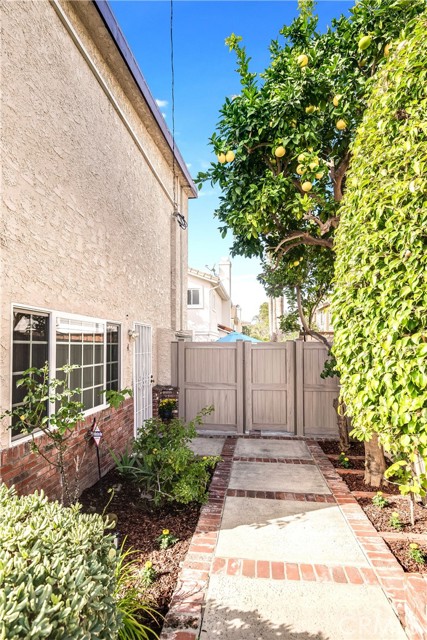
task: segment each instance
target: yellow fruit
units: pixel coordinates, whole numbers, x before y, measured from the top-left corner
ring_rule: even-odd
[[[336,128],[341,131],[341,130],[345,130],[347,128],[347,124],[343,119],[339,119],[336,123]]]
[[[312,171],[314,171],[319,165],[319,161],[316,159],[311,162],[310,162],[309,166]]]
[[[294,129],[297,125],[297,121],[296,120],[293,120],[291,121],[291,125]]]
[[[323,178],[324,173],[320,172],[315,174],[316,179],[320,180],[321,179]]]
[[[384,55],[385,57],[389,57],[390,53],[391,44],[389,43],[385,46],[384,51]]]
[[[307,114],[311,114],[315,112],[316,111],[316,107],[313,105],[311,105],[307,107],[306,106],[305,110]]]
[[[337,94],[339,95],[335,95],[333,99],[333,105],[336,107],[338,107],[339,102],[342,97],[342,94]]]
[[[301,166],[303,165],[298,165],[296,171],[299,175],[303,175],[306,171],[305,167]]]
[[[308,56],[305,54],[300,54],[297,59],[298,65],[302,68],[308,65]]]
[[[299,264],[299,261],[294,261],[293,265],[296,266],[300,265]]]
[[[313,151],[313,147],[309,147],[308,150],[311,154]]]
[[[301,187],[304,192],[308,192],[311,191],[312,187],[312,183],[308,181],[305,181],[301,186]]]
[[[371,44],[372,40],[372,37],[368,35],[365,35],[367,36],[363,36],[359,41],[358,46],[359,51],[363,51],[367,49]]]
[[[275,149],[274,153],[276,157],[280,158],[284,156],[286,152],[286,150],[283,146],[279,146]]]
[[[217,155],[218,161],[222,164],[226,162],[226,155],[223,153],[221,153]]]
[[[301,153],[298,157],[298,162],[300,162],[301,163],[305,161],[306,157],[304,153]]]
[[[235,159],[235,155],[233,151],[230,150],[226,153],[225,158],[226,162],[231,162]]]

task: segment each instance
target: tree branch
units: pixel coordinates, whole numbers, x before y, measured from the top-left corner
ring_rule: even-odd
[[[327,339],[324,336],[310,328],[304,313],[302,305],[302,301],[301,290],[299,285],[295,285],[298,313],[303,327],[305,332],[324,344],[330,349],[331,345]]]
[[[331,169],[331,174],[333,182],[334,192],[334,197],[337,202],[341,201],[343,197],[342,186],[342,182],[344,178],[346,172],[349,166],[351,158],[351,152],[347,151],[338,167],[335,169]]]

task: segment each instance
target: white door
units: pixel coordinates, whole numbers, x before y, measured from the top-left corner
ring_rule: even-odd
[[[136,336],[134,348],[134,396],[135,418],[135,435],[143,425],[144,421],[152,417],[152,330],[151,326],[135,322],[134,329]]]

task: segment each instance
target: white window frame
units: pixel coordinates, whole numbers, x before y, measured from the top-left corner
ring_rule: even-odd
[[[56,367],[56,337],[57,319],[61,318],[80,321],[91,322],[104,325],[104,351],[103,356],[104,366],[103,389],[106,389],[107,363],[107,323],[119,325],[120,329],[119,358],[119,381],[123,380],[123,355],[122,351],[123,343],[123,327],[120,321],[110,319],[74,314],[32,305],[27,305],[20,303],[11,303],[10,342],[11,347],[10,352],[9,375],[10,386],[9,397],[9,407],[12,407],[12,395],[13,385],[12,381],[13,367],[13,316],[14,312],[19,311],[33,313],[40,313],[48,315],[49,319],[48,351],[49,373],[50,378],[55,377]],[[32,435],[25,435],[12,437],[12,432],[9,428],[9,448],[32,440]],[[83,411],[83,417],[85,418],[110,407],[106,401],[89,409]],[[35,437],[42,436],[41,430],[39,433],[34,433]],[[50,413],[54,403],[50,403]]]
[[[203,295],[204,289],[200,287],[191,286],[187,286],[187,307],[190,308],[203,308]],[[199,293],[199,304],[188,304],[188,292],[190,291],[198,291]]]

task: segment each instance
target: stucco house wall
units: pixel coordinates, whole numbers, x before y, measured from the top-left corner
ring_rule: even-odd
[[[0,401],[3,411],[11,406],[11,338],[14,305],[117,322],[121,329],[121,387],[133,385],[133,343],[127,338],[136,321],[152,327],[152,374],[156,383],[170,385],[170,344],[176,333],[186,326],[187,237],[173,216],[173,184],[171,136],[129,53],[106,2],[29,1],[2,3],[2,189],[1,302]],[[176,189],[179,212],[187,218],[187,200],[197,194],[180,154],[175,151]],[[5,424],[0,432],[0,443],[3,450],[16,446]]]
[[[231,264],[227,261],[224,268],[220,267],[218,276],[195,269],[189,268],[188,273],[188,291],[200,291],[198,304],[194,304],[194,300],[187,299],[187,321],[188,329],[192,332],[194,341],[215,341],[227,333],[221,330],[218,325],[226,326],[233,330],[232,307],[230,292]]]

